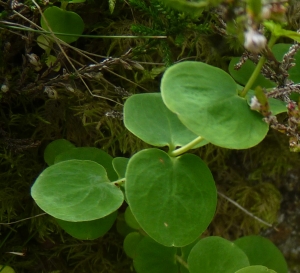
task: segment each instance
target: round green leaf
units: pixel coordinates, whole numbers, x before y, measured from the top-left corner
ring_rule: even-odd
[[[277,273],[274,270],[270,269],[266,268],[268,267],[261,266],[257,265],[259,266],[251,266],[243,268],[235,272],[236,273]]]
[[[162,100],[160,93],[148,93],[146,94],[139,94],[131,96],[126,102],[124,106],[124,123],[127,129],[147,143],[158,147],[167,146],[174,148],[177,146],[182,146],[187,144],[199,136],[193,133],[189,130],[181,123],[176,114],[172,113],[165,105]],[[209,143],[206,141],[202,141],[200,146]]]
[[[276,246],[269,240],[263,237],[252,235],[254,236],[249,236],[243,237],[235,241],[235,244],[245,252],[249,259],[250,265],[262,265],[279,273],[288,273],[288,268],[286,262],[282,254]]]
[[[184,246],[194,241],[207,227],[213,218],[216,208],[217,196],[215,184],[210,171],[203,161],[197,156],[190,154],[185,154],[179,157],[171,157],[163,151],[156,149],[148,149],[139,152],[132,157],[127,165],[125,188],[128,203],[135,218],[145,232],[156,241],[166,246]]]
[[[248,60],[245,62],[239,70],[235,70],[234,67],[240,60],[240,58],[239,57],[235,57],[231,59],[229,66],[229,72],[236,82],[240,83],[240,84],[245,86],[252,74],[256,66],[252,61]],[[266,88],[271,88],[276,86],[276,84],[270,80],[266,79],[262,74],[259,74],[252,86],[254,90],[256,86],[260,86]]]
[[[52,216],[62,220],[74,222],[90,221],[104,217],[118,209],[121,205],[124,199],[123,194],[120,189],[108,180],[106,172],[104,168],[96,162],[85,160],[68,160],[53,165],[44,170],[39,176],[35,182],[31,190],[31,195],[39,207]]]
[[[233,243],[220,237],[211,236],[203,239],[198,242],[191,251],[188,260],[188,264],[190,273],[232,273],[244,267],[249,266],[249,262],[247,257],[245,253],[238,247]]]
[[[110,181],[114,181],[118,179],[118,177],[112,165],[113,157],[112,157],[108,154],[102,150],[94,147],[78,147],[80,148],[76,148],[70,149],[65,152],[58,155],[55,159],[55,164],[59,162],[60,162],[72,159],[85,160],[90,160],[95,162],[103,166],[105,169],[110,180]]]
[[[128,206],[125,211],[124,217],[125,215],[125,220],[128,225],[129,226],[134,229],[140,229],[140,225],[139,225],[131,211],[130,207]]]
[[[97,219],[97,220],[81,222],[71,222],[58,219],[56,219],[57,222],[59,226],[72,236],[80,240],[93,240],[98,238],[102,236],[108,232],[108,231],[112,226],[116,219],[117,215],[117,211],[116,211],[112,213],[103,218]]]
[[[113,159],[112,164],[114,169],[117,174],[119,179],[121,179],[125,177],[126,170],[129,159],[127,158],[121,157],[117,157]]]
[[[9,266],[5,265],[0,265],[0,272],[3,273],[15,273],[14,269]]]
[[[44,152],[44,159],[45,161],[49,166],[54,164],[54,159],[55,161],[56,156],[75,147],[72,143],[64,139],[58,139],[48,144]]]
[[[64,10],[55,6],[46,9],[43,14],[47,22],[47,24],[44,19],[42,15],[41,20],[41,25],[44,30],[49,31],[48,24],[51,29],[54,32],[68,34],[82,35],[84,28],[84,23],[81,17],[77,13],[69,11]],[[67,43],[71,43],[75,41],[79,38],[78,36],[66,35],[55,35],[60,39]]]
[[[178,273],[178,268],[175,257],[176,252],[176,248],[166,247],[154,241],[148,237],[144,237],[138,244],[136,250],[135,256],[133,261],[135,270],[139,273]]]
[[[124,240],[123,247],[124,251],[126,254],[128,256],[133,259],[136,255],[136,251],[137,247],[140,242],[144,237],[140,233],[136,232],[132,232],[128,234]]]
[[[244,149],[254,146],[264,139],[268,131],[268,125],[262,121],[262,116],[258,113],[250,109],[245,99],[238,96],[236,84],[232,78],[221,69],[199,62],[191,62],[189,61],[176,64],[169,68],[164,74],[161,85],[162,96],[165,103],[170,110],[177,114],[179,118],[185,126],[196,134],[201,136],[208,141],[218,146],[234,149]]]

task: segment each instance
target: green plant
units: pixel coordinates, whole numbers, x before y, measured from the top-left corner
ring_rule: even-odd
[[[210,262],[204,271],[219,272],[229,258],[233,264],[228,266],[228,272],[252,265],[243,251],[236,247],[232,254],[229,250],[233,245],[224,239],[213,237],[206,245],[201,239],[193,249],[190,256],[184,252],[183,248],[193,243],[206,228],[211,221],[215,212],[217,193],[211,173],[201,159],[191,154],[184,154],[187,150],[207,144],[205,140],[185,127],[178,117],[166,107],[160,94],[142,94],[131,96],[125,104],[124,115],[125,126],[147,143],[160,147],[169,146],[168,152],[153,148],[142,150],[129,159],[117,158],[113,159],[102,151],[94,148],[74,148],[64,140],[58,140],[50,144],[45,151],[45,160],[53,164],[39,176],[32,189],[32,196],[40,207],[54,217],[66,221],[76,229],[77,222],[85,221],[90,222],[114,212],[123,203],[122,190],[125,183],[125,196],[132,215],[125,214],[125,218],[130,226],[141,229],[152,238],[144,238],[139,235],[126,237],[124,248],[134,260],[135,269],[139,272],[148,272],[149,264],[159,264],[155,267],[151,267],[152,272],[165,272],[166,267],[173,272],[177,272],[178,265],[173,260],[178,259],[180,266],[188,266],[191,272],[198,272],[204,263],[199,263],[199,254],[205,260],[215,260],[215,248],[221,248],[220,257],[226,252],[230,256],[219,259],[220,263],[215,269]],[[175,90],[173,85],[167,84],[168,80],[178,86],[188,85],[192,94],[196,92],[190,86],[207,88],[202,81],[206,77],[186,77],[186,73],[178,75],[173,71],[187,71],[192,75],[201,69],[203,75],[221,75],[223,83],[228,76],[233,89],[237,87],[227,74],[220,70],[201,63],[185,62],[172,67],[166,72],[162,81],[162,95],[167,94],[169,88]],[[230,145],[230,147],[249,147],[262,140],[266,133],[266,128],[253,144],[253,139],[241,138],[239,133],[231,133],[230,142],[218,137],[215,141],[220,145]],[[250,110],[246,99],[240,98],[241,102],[249,116],[263,128],[266,127],[257,114]],[[281,258],[281,267],[278,272],[286,272],[285,260]],[[210,89],[210,92],[222,92],[224,85],[218,89]],[[229,121],[239,124],[239,117]],[[106,167],[108,177],[106,177],[104,169],[97,162]],[[62,143],[67,151],[61,150]],[[129,219],[136,219],[137,225]],[[209,256],[202,256],[202,250]],[[250,134],[246,127],[243,132]],[[236,259],[237,255],[241,255],[242,259]],[[179,100],[184,104],[184,97]],[[218,102],[215,108],[220,109]],[[191,93],[185,93],[188,98]],[[224,133],[227,131],[220,126]],[[206,247],[213,249],[209,252]]]
[[[82,19],[78,14],[74,12],[68,11],[66,9],[68,3],[79,3],[83,1],[61,1],[61,9],[55,6],[46,8],[43,13],[41,19],[41,25],[44,30],[57,33],[62,33],[56,37],[67,43],[71,43],[79,39],[79,35],[83,34],[84,27],[84,23]],[[66,33],[68,35],[62,35]]]
[[[255,146],[265,138],[269,128],[268,123],[277,130],[291,134],[290,145],[293,150],[299,149],[298,135],[299,111],[296,102],[289,101],[288,111],[290,123],[289,127],[278,123],[275,115],[286,111],[285,104],[274,99],[275,95],[268,97],[256,81],[263,64],[274,53],[270,51],[258,61],[257,66],[244,84],[242,88],[224,71],[203,63],[185,62],[174,65],[165,72],[161,85],[161,94],[155,93],[133,95],[126,101],[124,109],[124,123],[126,128],[148,144],[158,147],[168,147],[167,151],[155,148],[151,148],[140,151],[129,159],[121,158],[112,158],[101,150],[93,148],[75,148],[68,142],[65,152],[60,149],[65,140],[54,141],[45,152],[45,158],[50,166],[38,177],[32,189],[32,195],[37,204],[45,211],[58,220],[58,224],[66,222],[72,230],[78,231],[78,225],[94,226],[95,221],[102,219],[107,227],[113,223],[116,210],[126,201],[130,209],[125,215],[125,219],[132,228],[139,230],[139,233],[128,233],[124,243],[124,249],[133,260],[135,269],[139,272],[176,272],[180,271],[199,272],[270,272],[287,273],[287,267],[281,253],[269,242],[259,237],[245,237],[232,243],[222,238],[213,236],[198,240],[213,218],[216,208],[217,192],[211,172],[201,159],[186,151],[205,145],[209,142],[217,146],[233,149],[245,149]],[[278,36],[286,36],[299,40],[299,34],[281,29],[280,25],[270,22],[264,22],[271,33],[268,49],[272,48]],[[91,239],[101,235],[82,234],[80,230],[80,238]],[[262,249],[267,258],[263,259],[252,249]],[[277,78],[278,82],[285,82],[285,78]],[[257,8],[253,0],[253,12]],[[253,91],[249,90],[252,86],[257,88]],[[73,234],[69,229],[65,228],[68,233]],[[251,49],[251,44],[245,43]]]
[[[9,266],[6,266],[0,265],[0,272],[5,273],[15,273],[14,269]]]

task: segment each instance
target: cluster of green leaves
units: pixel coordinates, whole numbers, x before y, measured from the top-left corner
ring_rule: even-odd
[[[288,272],[284,258],[273,244],[267,243],[272,250],[265,251],[272,256],[261,261],[251,256],[254,249],[263,247],[265,239],[259,239],[244,237],[242,243],[235,244],[218,237],[199,238],[214,217],[217,201],[217,193],[213,177],[208,167],[199,157],[185,152],[191,149],[210,143],[222,147],[237,149],[249,148],[262,141],[268,130],[268,125],[263,122],[260,114],[250,109],[247,99],[238,96],[238,86],[232,78],[222,70],[200,62],[183,62],[170,67],[164,74],[161,85],[161,93],[152,93],[133,95],[126,102],[124,108],[124,123],[127,129],[147,143],[157,147],[169,147],[167,152],[157,148],[141,150],[130,158],[113,158],[100,149],[84,147],[76,148],[69,142],[63,139],[52,142],[45,150],[45,160],[50,166],[42,172],[32,187],[32,196],[38,205],[46,212],[57,219],[59,225],[74,237],[82,239],[94,239],[104,234],[112,225],[116,218],[116,211],[125,202],[129,205],[130,212],[125,213],[125,219],[143,233],[129,234],[125,239],[124,248],[130,257],[134,258],[134,266],[139,273],[172,271],[177,272],[179,266],[185,266],[191,272],[244,272],[250,272],[274,270],[278,273]],[[275,100],[269,102],[274,111],[278,113],[285,110]],[[147,237],[140,235],[146,233]]]
[[[127,100],[124,111],[126,128],[148,144],[158,147],[166,147],[170,150],[153,148],[140,151],[130,158],[113,158],[103,151],[95,148],[77,148],[67,140],[59,140],[50,144],[45,151],[45,160],[49,166],[38,178],[32,188],[32,195],[37,204],[45,211],[56,219],[57,223],[69,234],[81,240],[92,240],[104,235],[111,228],[117,217],[117,211],[125,201],[128,206],[124,216],[127,224],[138,231],[130,234],[125,238],[124,249],[128,256],[133,258],[136,271],[141,273],[154,272],[232,272],[244,273],[261,272],[287,272],[286,264],[282,256],[270,242],[260,237],[245,237],[232,243],[219,237],[210,237],[198,240],[214,216],[217,200],[217,193],[212,174],[202,159],[186,151],[211,143],[217,146],[234,149],[243,149],[255,146],[267,135],[268,127],[260,114],[249,109],[249,102],[253,92],[245,98],[239,96],[239,87],[233,79],[222,70],[202,63],[185,62],[173,66],[167,70],[162,80],[161,93],[153,93],[134,95]],[[55,32],[60,39],[67,43],[75,42],[83,30],[83,21],[74,13],[68,12],[63,8],[52,7],[45,9],[41,23],[43,28]],[[274,115],[286,111],[285,105],[279,101],[270,99],[269,104]],[[245,85],[251,75],[245,75],[248,71],[237,72],[230,70],[235,81]],[[219,1],[197,2],[176,1],[184,6],[187,2],[189,10],[211,4],[215,5]],[[38,43],[42,46],[46,44],[45,50],[51,48],[52,35]],[[296,35],[280,30],[277,26],[276,31],[277,35]],[[253,84],[269,87],[266,81]],[[284,45],[278,52],[285,52],[288,46]],[[65,19],[71,23],[67,25],[62,23]],[[257,249],[263,249],[262,253],[257,253]],[[268,82],[270,88],[275,84]],[[157,27],[163,29],[163,23]]]

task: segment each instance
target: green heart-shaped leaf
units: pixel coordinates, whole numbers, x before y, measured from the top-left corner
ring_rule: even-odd
[[[127,166],[125,187],[127,200],[133,214],[137,221],[145,232],[156,241],[166,246],[184,246],[194,241],[207,227],[211,221],[215,212],[217,199],[216,189],[214,181],[210,171],[203,161],[197,156],[190,154],[185,154],[179,157],[171,157],[163,151],[156,149],[147,149],[139,152],[132,157]]]
[[[84,23],[81,17],[77,13],[69,11],[64,10],[55,6],[46,9],[43,14],[45,18],[41,17],[41,24],[42,28],[49,32],[49,26],[53,32],[68,34],[72,34],[70,35],[55,35],[60,39],[67,43],[71,43],[75,41],[80,37],[71,35],[82,35],[84,28]]]
[[[107,215],[106,217],[91,221],[79,222],[71,222],[58,219],[56,219],[56,220],[60,227],[66,231],[69,234],[75,238],[79,239],[80,240],[93,240],[98,238],[102,236],[107,233],[107,232],[112,226],[115,221],[117,216],[117,212],[116,211],[111,214]]]
[[[123,247],[124,251],[126,254],[128,256],[133,259],[136,255],[136,250],[139,243],[144,237],[140,233],[136,232],[132,232],[128,234],[124,240]]]
[[[120,189],[108,180],[105,168],[95,162],[87,160],[68,160],[53,165],[44,170],[39,176],[35,182],[31,190],[31,195],[39,207],[52,216],[59,219],[72,222],[76,222],[89,221],[105,217],[118,209],[121,205],[124,199],[123,194]]]
[[[243,237],[235,241],[234,243],[245,252],[249,259],[250,265],[261,265],[265,266],[270,269],[274,270],[278,273],[288,273],[288,268],[286,262],[282,254],[276,246],[269,240],[260,236],[256,236],[252,235],[254,236],[249,236]]]
[[[148,237],[144,237],[138,244],[135,251],[135,255],[133,261],[135,270],[139,273],[178,273],[178,267],[175,260],[176,248],[166,247],[154,241]]]
[[[113,159],[112,164],[114,169],[117,174],[119,179],[121,179],[125,177],[126,170],[129,160],[130,159],[121,157],[117,157]]]
[[[56,163],[72,159],[85,160],[90,160],[95,162],[103,166],[105,169],[110,180],[110,181],[114,181],[118,179],[118,177],[112,165],[113,157],[112,157],[108,154],[102,150],[94,147],[81,147],[77,148],[69,149],[65,152],[61,153],[56,157],[54,162]]]
[[[218,146],[234,149],[242,149],[249,148],[258,144],[266,135],[268,131],[268,125],[262,121],[262,116],[248,107],[247,100],[238,96],[236,84],[232,78],[221,69],[199,62],[183,62],[174,65],[167,70],[163,77],[161,85],[162,97],[167,107],[172,111],[177,114],[182,123],[193,132],[210,142]]]
[[[188,259],[188,264],[190,273],[232,273],[244,267],[249,266],[249,262],[247,257],[245,253],[238,247],[233,243],[220,237],[213,236],[202,239],[198,242],[193,248],[190,253]]]
[[[45,161],[49,166],[54,164],[54,161],[57,156],[62,153],[71,149],[75,147],[75,145],[68,141],[64,139],[58,139],[48,144],[44,152],[44,159]]]
[[[148,93],[146,94],[140,94],[131,96],[126,102],[124,106],[124,123],[127,129],[147,143],[156,146],[161,147],[166,145],[173,148],[187,144],[199,136],[194,134],[183,125],[175,114],[168,109],[163,102],[160,93]],[[203,140],[197,147],[207,144],[207,141]]]
[[[241,269],[235,272],[236,273],[278,273],[273,270],[263,266],[258,265],[256,266],[249,266]]]

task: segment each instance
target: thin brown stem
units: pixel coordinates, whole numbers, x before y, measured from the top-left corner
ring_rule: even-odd
[[[187,269],[189,269],[187,262],[182,259],[183,258],[177,255],[175,255],[176,260]]]
[[[9,225],[14,224],[28,220],[42,216],[46,215],[48,213],[43,213],[30,217],[26,218],[16,221],[8,223],[0,223],[0,225]]]
[[[247,210],[236,202],[222,193],[218,191],[218,195],[222,197],[237,207],[245,213],[261,223],[265,225],[275,229],[276,230],[277,230],[273,225],[267,222],[256,216],[252,213]]]

